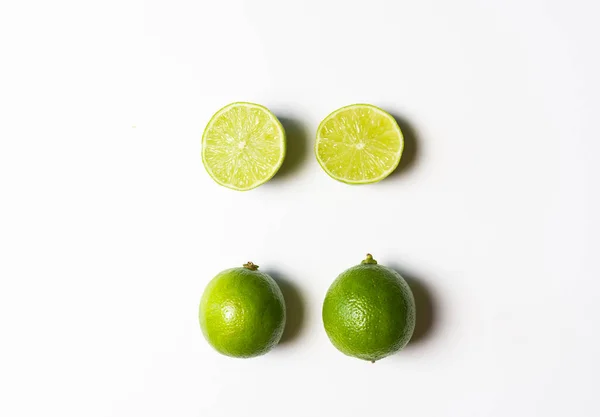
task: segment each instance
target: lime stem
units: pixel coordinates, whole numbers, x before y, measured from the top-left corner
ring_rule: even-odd
[[[243,267],[248,269],[252,271],[256,271],[259,267],[259,266],[254,264],[254,263],[250,261],[243,265]]]
[[[377,264],[377,261],[372,258],[374,257],[370,254],[367,254],[366,257],[367,258],[360,263],[365,264]]]

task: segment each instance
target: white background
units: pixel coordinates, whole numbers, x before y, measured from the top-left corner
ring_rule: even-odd
[[[600,287],[598,197],[600,139],[599,6],[593,1],[374,0],[368,1],[4,1],[0,8],[0,416],[414,416],[598,416]],[[405,351],[374,364],[343,356],[329,344],[319,316],[325,291],[339,272],[361,261],[366,252],[403,273],[413,286],[418,302],[418,333]],[[243,361],[220,356],[203,340],[197,320],[197,304],[206,283],[220,270],[252,260],[280,281],[289,306],[289,322],[283,342],[267,356]],[[216,186],[204,170],[200,158],[200,136],[207,121],[219,107],[239,99],[268,105],[282,120],[289,134],[289,154],[281,173],[266,185],[244,194]],[[399,172],[377,185],[349,186],[332,180],[320,169],[311,152],[317,123],[335,108],[355,102],[374,103],[397,116],[408,140]]]

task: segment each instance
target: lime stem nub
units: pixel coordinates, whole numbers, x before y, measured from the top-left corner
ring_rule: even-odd
[[[259,266],[254,264],[254,263],[250,261],[243,265],[243,267],[248,269],[252,271],[256,271],[259,267]]]
[[[360,263],[365,264],[377,264],[377,261],[372,258],[374,257],[370,254],[367,254],[366,257],[367,258]]]

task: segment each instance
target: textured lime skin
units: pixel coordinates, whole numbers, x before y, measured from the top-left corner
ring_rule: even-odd
[[[279,342],[285,326],[285,302],[280,289],[274,280],[267,274],[244,267],[225,270],[220,273],[209,282],[201,298],[199,312],[200,327],[208,343],[219,352],[228,356],[243,358],[253,357],[265,354]]]
[[[373,362],[379,360],[400,350],[408,343],[414,330],[416,315],[414,297],[408,285],[399,273],[387,267],[373,263],[358,265],[348,269],[338,276],[329,289],[324,301],[322,314],[325,330],[333,345],[344,354]]]

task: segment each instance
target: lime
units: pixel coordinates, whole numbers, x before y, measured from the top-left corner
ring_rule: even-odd
[[[274,280],[268,275],[257,270],[258,266],[249,262],[242,267],[224,270],[212,279],[207,286],[200,301],[199,318],[202,331],[209,344],[219,352],[228,356],[244,358],[258,356],[266,353],[278,343],[284,330],[286,318],[284,299],[280,289]]]
[[[406,281],[395,270],[379,265],[369,253],[361,264],[348,269],[338,276],[329,289],[324,301],[322,314],[325,330],[333,345],[344,354],[373,362],[392,354],[403,348],[411,338],[415,325],[416,313],[413,295]]]
[[[320,124],[318,128],[315,146],[315,152],[318,162],[328,175],[339,181],[350,184],[364,184],[377,182],[387,177],[398,166],[403,149],[403,135],[395,119],[385,111],[375,106],[367,104],[355,104],[338,109],[326,117]]]
[[[244,191],[255,188],[271,179],[280,168],[285,157],[286,146],[285,139],[285,131],[276,116],[263,106],[251,103],[237,102],[228,105],[221,109],[212,117],[204,131],[202,141],[202,159],[207,172],[218,184],[235,190]]]

